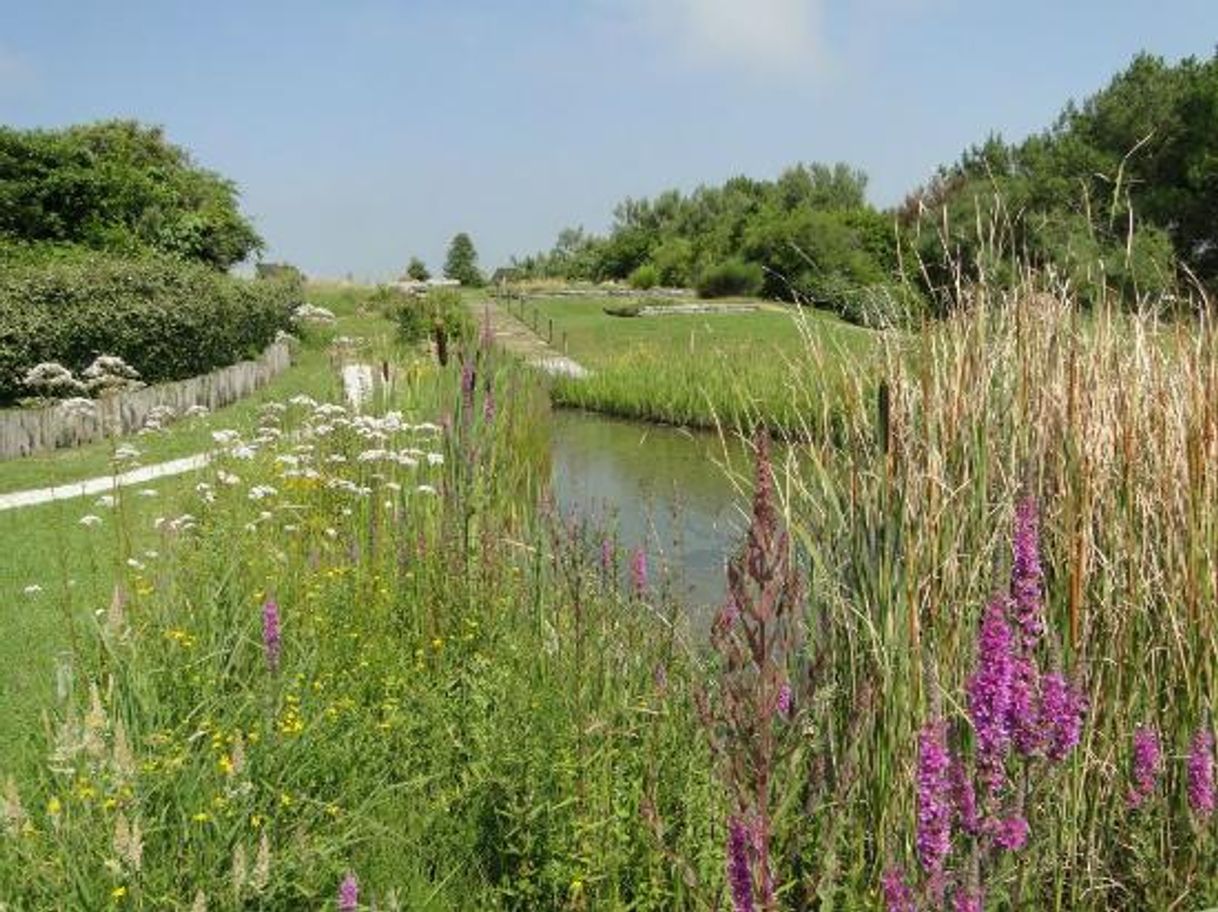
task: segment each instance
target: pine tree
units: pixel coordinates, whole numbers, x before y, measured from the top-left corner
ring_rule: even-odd
[[[445,277],[459,281],[464,285],[478,287],[485,283],[477,265],[477,254],[472,241],[467,233],[462,232],[453,237],[448,250],[444,270]]]

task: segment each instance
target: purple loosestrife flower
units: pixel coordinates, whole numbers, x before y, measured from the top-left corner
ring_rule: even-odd
[[[1041,597],[1042,571],[1039,554],[1039,522],[1036,501],[1028,496],[1017,504],[1013,542],[1013,562],[1011,580],[1011,594],[1014,604],[1014,615],[1020,630],[1022,652],[1029,653],[1035,648],[1044,630],[1043,610]]]
[[[973,835],[980,834],[981,825],[974,784],[967,768],[960,758],[954,756],[949,773],[951,784],[953,802],[958,820],[963,830]]]
[[[791,713],[793,696],[792,689],[789,682],[784,681],[779,688],[776,700],[776,708],[779,714],[785,718],[789,718]]]
[[[1127,800],[1130,808],[1138,808],[1154,793],[1162,766],[1162,754],[1160,738],[1157,730],[1141,724],[1134,732],[1131,771],[1132,782]]]
[[[642,548],[636,548],[632,554],[631,565],[631,574],[632,590],[636,597],[643,598],[646,594],[648,586],[648,570],[646,553]]]
[[[881,877],[881,887],[885,905],[885,912],[917,912],[917,907],[913,892],[906,880],[904,872],[899,866],[889,866]]]
[[[359,890],[357,878],[353,872],[348,871],[341,883],[338,892],[338,912],[355,912],[358,907],[358,900]]]
[[[1215,789],[1214,750],[1215,746],[1214,737],[1207,727],[1203,727],[1196,732],[1192,741],[1187,764],[1187,783],[1189,804],[1195,815],[1202,820],[1206,820],[1214,813],[1216,804]]]
[[[612,572],[613,567],[615,552],[613,541],[607,536],[602,538],[600,550],[600,560],[602,573],[607,575]]]
[[[727,850],[727,874],[732,897],[733,912],[754,912],[753,887],[749,856],[749,845],[750,837],[745,823],[739,817],[733,816],[729,820]]]
[[[1013,658],[1008,723],[1014,744],[1020,754],[1026,757],[1038,756],[1043,748],[1044,735],[1040,710],[1040,681],[1039,669],[1029,653],[1017,653]]]
[[[951,847],[951,785],[948,773],[951,763],[951,757],[946,744],[946,723],[941,719],[935,719],[925,725],[919,734],[917,772],[917,823],[916,844],[918,857],[925,871],[931,875],[941,872]]]
[[[1053,672],[1044,676],[1042,684],[1042,701],[1041,712],[1047,758],[1055,763],[1065,758],[1079,743],[1082,725],[1087,706],[1086,698],[1078,688],[1072,684],[1060,672]]]
[[[1010,709],[1014,667],[1014,636],[1006,617],[1006,597],[999,596],[992,600],[985,611],[978,639],[977,668],[967,684],[968,711],[975,732],[977,765],[982,784],[990,794],[998,793],[1003,783],[1003,763],[1010,741]]]
[[[272,671],[277,671],[279,664],[281,649],[281,622],[279,608],[276,602],[272,598],[263,605],[263,639],[266,658],[268,665]]]
[[[1026,818],[1021,815],[1015,814],[998,822],[994,830],[994,844],[1007,851],[1015,852],[1020,850],[1026,845],[1029,832],[1029,826]]]
[[[960,888],[955,892],[952,905],[953,912],[983,912],[983,897],[980,889],[966,888]]]

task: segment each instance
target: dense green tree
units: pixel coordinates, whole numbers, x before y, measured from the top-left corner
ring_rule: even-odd
[[[157,251],[227,269],[262,248],[262,240],[238,208],[238,191],[232,182],[195,164],[185,150],[168,142],[161,129],[125,120],[114,120],[56,130],[21,130],[0,126],[0,241],[73,245],[130,254]]]
[[[415,281],[426,281],[431,277],[430,273],[425,264],[419,257],[415,256],[410,259],[406,272],[408,278]]]
[[[444,271],[445,276],[458,281],[467,286],[478,287],[485,283],[477,264],[477,254],[471,238],[467,233],[461,232],[454,236],[448,248]]]

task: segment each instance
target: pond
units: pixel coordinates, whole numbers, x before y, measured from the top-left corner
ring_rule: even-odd
[[[726,445],[715,434],[610,418],[585,412],[561,410],[554,414],[552,448],[552,489],[556,503],[563,514],[577,513],[616,530],[622,549],[645,548],[654,583],[666,575],[672,594],[691,607],[718,606],[724,599],[726,557],[738,548],[743,536],[745,499],[730,479],[744,473],[746,491],[751,465],[745,445],[737,441]]]

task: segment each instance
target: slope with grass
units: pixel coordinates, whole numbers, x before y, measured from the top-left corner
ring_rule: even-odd
[[[554,345],[566,345],[571,356],[594,371],[590,379],[561,379],[553,385],[556,403],[627,417],[700,427],[751,427],[759,423],[798,435],[823,432],[845,385],[853,384],[877,355],[878,336],[820,310],[787,308],[760,301],[756,311],[625,317],[608,314],[605,308],[622,308],[621,298],[542,298],[526,300],[522,316],[530,323],[536,310],[538,327],[547,334],[552,320]],[[799,367],[810,357],[817,367],[812,373]]]

